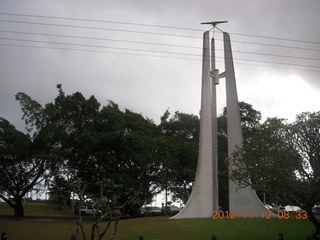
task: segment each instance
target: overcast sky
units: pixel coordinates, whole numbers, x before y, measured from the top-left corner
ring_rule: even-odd
[[[234,52],[236,77],[239,100],[248,102],[257,110],[261,111],[263,117],[282,117],[293,121],[296,114],[306,111],[319,111],[320,94],[320,13],[320,0],[182,0],[93,0],[89,1],[73,0],[44,0],[40,1],[24,0],[0,0],[0,115],[23,130],[20,108],[14,97],[17,92],[23,91],[42,104],[53,101],[57,94],[56,84],[61,83],[67,95],[79,90],[87,97],[94,95],[104,106],[108,99],[118,103],[121,109],[128,109],[142,114],[158,123],[162,114],[169,108],[171,112],[177,111],[198,114],[200,108],[202,32],[211,28],[200,24],[205,21],[228,20],[227,24],[218,26],[222,30],[230,33]],[[225,86],[222,79],[218,89],[219,112],[225,105]],[[214,34],[216,40],[218,57],[223,57],[221,35],[217,30]],[[106,21],[168,26],[177,28],[163,28],[152,26],[112,23]],[[220,72],[224,71],[223,62],[217,62]],[[34,16],[47,16],[59,18],[42,18]],[[83,21],[60,18],[80,18]],[[259,35],[265,38],[259,38],[247,35]],[[272,39],[264,37],[282,38],[287,40]],[[33,16],[9,15],[8,14],[34,15]],[[102,21],[84,21],[85,19]],[[82,51],[68,50],[77,49]]]

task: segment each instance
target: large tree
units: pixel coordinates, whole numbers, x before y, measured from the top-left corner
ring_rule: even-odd
[[[14,209],[14,216],[24,216],[24,212],[22,200],[26,193],[35,187],[39,183],[49,176],[49,170],[56,162],[55,152],[57,148],[55,138],[56,130],[46,126],[46,115],[44,112],[45,109],[37,102],[33,100],[27,95],[21,92],[16,95],[16,100],[19,101],[23,115],[22,119],[25,120],[27,133],[23,133],[15,129],[15,127],[6,120],[1,117],[0,124],[1,131],[0,134],[1,147],[0,162],[1,181],[0,190],[0,197]]]
[[[140,205],[145,201],[150,201],[159,190],[159,186],[162,179],[163,163],[171,152],[168,151],[169,143],[154,123],[141,115],[128,110],[121,111],[116,103],[111,101],[105,106],[101,106],[94,96],[86,98],[79,92],[68,95],[63,92],[61,85],[57,85],[58,95],[54,101],[43,106],[24,93],[17,93],[16,98],[20,104],[29,134],[19,132],[5,120],[1,120],[1,170],[9,173],[1,176],[1,196],[13,207],[15,203],[22,208],[21,199],[33,186],[50,173],[50,180],[58,179],[62,181],[52,181],[50,189],[59,189],[64,188],[68,195],[68,186],[64,186],[66,182],[79,178],[89,184],[88,191],[94,194],[99,192],[95,183],[105,178],[111,179],[117,184],[121,184],[140,193]],[[9,180],[12,187],[16,188],[17,193],[7,189]],[[20,179],[24,181],[22,186],[17,183]],[[13,197],[16,201],[11,201],[8,197]],[[123,202],[127,201],[124,193]],[[138,204],[132,208],[139,208]],[[24,215],[20,212],[15,215]]]
[[[15,127],[6,120],[0,117],[0,194],[0,198],[6,202],[10,207],[14,209],[14,216],[24,216],[24,211],[22,203],[22,200],[26,193],[33,189],[33,187],[42,181],[46,175],[45,173],[48,167],[49,154],[42,149],[37,138],[33,139],[27,134],[21,132],[15,129]]]
[[[167,138],[169,147],[168,150],[169,153],[162,163],[163,163],[162,180],[161,185],[163,190],[168,191],[168,190],[172,193],[174,198],[180,198],[185,204],[192,190],[192,185],[194,180],[197,160],[199,133],[199,118],[192,114],[188,114],[177,112],[170,118],[170,114],[168,110],[163,114],[159,127],[161,131]]]
[[[55,145],[60,149],[56,153],[60,160],[56,168],[51,169],[56,177],[64,178],[68,175],[69,181],[79,178],[88,183],[93,183],[88,189],[93,194],[99,192],[94,183],[106,178],[112,179],[115,183],[125,185],[128,189],[133,188],[138,192],[141,192],[141,202],[151,200],[156,191],[161,169],[161,148],[160,133],[155,124],[150,120],[145,118],[141,115],[128,110],[120,111],[119,106],[110,100],[106,106],[101,106],[94,96],[86,98],[79,92],[67,95],[63,91],[61,85],[58,85],[59,94],[53,102],[46,105],[41,116],[43,120],[42,129],[48,129],[54,133]],[[29,111],[28,113],[33,116],[35,111]]]
[[[287,124],[282,119],[269,119],[247,140],[243,146],[234,152],[230,160],[235,167],[232,171],[232,178],[239,183],[239,187],[250,186],[256,190],[264,191],[268,193],[270,197],[283,203],[298,206],[307,212],[309,219],[314,225],[318,234],[320,233],[320,224],[312,212],[312,207],[320,202],[320,116],[320,112],[308,113],[298,115],[295,123]]]

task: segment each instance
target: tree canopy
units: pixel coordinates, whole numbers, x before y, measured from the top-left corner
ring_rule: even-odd
[[[231,170],[233,179],[238,182],[240,187],[247,186],[251,186],[253,189],[266,192],[271,199],[287,204],[298,206],[307,211],[310,220],[315,226],[319,234],[320,230],[320,223],[314,216],[312,212],[312,207],[320,202],[320,112],[306,112],[297,116],[296,122],[288,123],[281,119],[267,119],[250,138],[247,139],[242,147],[235,151],[230,159],[235,167]]]
[[[15,216],[23,216],[24,214],[22,203],[22,199],[26,193],[32,189],[35,185],[43,180],[47,176],[46,171],[48,168],[49,161],[52,157],[48,151],[42,146],[46,145],[40,141],[42,140],[37,138],[31,139],[30,136],[19,131],[5,119],[0,118],[0,183],[0,198],[6,202],[9,206],[13,208]]]
[[[199,118],[194,115],[177,112],[170,118],[170,114],[168,110],[162,115],[159,127],[162,133],[166,136],[168,143],[168,154],[163,165],[164,169],[161,183],[162,189],[168,190],[172,193],[174,198],[180,199],[185,203],[186,203],[191,192],[196,170],[199,135]]]
[[[126,202],[126,191],[135,191],[140,197],[140,201],[135,202],[136,206],[127,206],[127,211],[133,212],[144,203],[151,201],[153,196],[160,191],[164,169],[172,152],[170,148],[170,142],[154,123],[140,114],[127,110],[121,111],[116,103],[110,101],[103,107],[93,95],[87,99],[79,92],[67,95],[63,91],[61,85],[57,85],[58,95],[54,101],[43,106],[24,93],[17,93],[16,98],[20,103],[27,130],[33,137],[18,131],[5,119],[1,119],[1,169],[8,174],[1,176],[1,196],[16,211],[16,215],[24,215],[21,200],[27,192],[45,177],[51,181],[50,189],[61,194],[63,189],[63,195],[70,196],[71,187],[65,185],[79,178],[89,184],[87,191],[92,195],[99,192],[96,183],[106,178],[124,186],[122,202]],[[7,196],[14,196],[12,202]],[[21,187],[17,182],[21,177]],[[20,214],[17,211],[17,204],[20,208]],[[3,184],[8,182],[12,184]]]
[[[122,111],[116,103],[110,101],[103,105],[93,96],[86,98],[79,91],[69,95],[64,93],[62,86],[58,85],[58,94],[54,101],[43,106],[24,93],[17,93],[16,98],[20,105],[26,125],[27,133],[20,132],[5,119],[0,118],[0,172],[0,198],[7,202],[15,211],[15,216],[23,216],[22,197],[38,183],[46,179],[50,184],[50,192],[59,196],[69,196],[73,188],[69,185],[78,179],[86,183],[86,194],[92,196],[100,193],[98,182],[108,179],[116,186],[122,186],[116,194],[120,204],[128,202],[128,193],[134,193],[137,199],[133,204],[128,203],[123,210],[134,216],[141,205],[150,202],[154,196],[163,190],[170,191],[174,198],[179,198],[186,202],[191,191],[196,171],[199,139],[199,117],[192,114],[177,112],[171,115],[168,109],[163,115],[159,125],[139,114],[129,110]],[[239,102],[244,137],[244,145],[236,151],[230,159],[235,167],[231,173],[232,178],[239,183],[240,187],[249,185],[259,193],[265,192],[269,201],[295,205],[307,210],[311,220],[319,230],[319,226],[311,211],[312,206],[320,203],[320,157],[320,112],[299,114],[295,123],[288,124],[282,119],[268,119],[261,124],[261,113],[247,103]],[[226,108],[218,119],[219,200],[222,207],[228,210],[228,164],[226,160],[228,151],[227,146],[227,113]]]

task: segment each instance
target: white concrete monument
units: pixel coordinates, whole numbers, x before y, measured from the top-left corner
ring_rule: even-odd
[[[214,198],[213,179],[213,171],[218,171],[213,169],[213,154],[212,143],[213,139],[212,116],[212,92],[210,80],[210,58],[209,37],[209,33],[208,31],[203,34],[203,55],[202,78],[201,106],[200,115],[200,123],[199,146],[198,161],[197,170],[193,187],[192,192],[184,208],[176,215],[171,218],[198,218],[209,217],[212,215]]]
[[[216,85],[219,84],[219,78],[226,77],[227,112],[228,146],[228,152],[229,156],[235,150],[236,146],[241,145],[243,141],[240,114],[233,63],[232,52],[229,34],[223,32],[224,44],[225,72],[220,74],[215,65],[215,51],[214,38],[212,38],[211,45],[211,72],[210,69],[210,59],[209,30],[203,36],[202,86],[200,120],[199,151],[197,169],[192,192],[184,208],[176,215],[171,219],[186,218],[203,218],[212,217],[212,211],[219,211],[218,192],[218,158],[217,135],[217,121],[216,98]],[[257,196],[255,192],[250,187],[238,189],[238,185],[229,179],[229,211],[234,211],[239,217],[244,215],[244,211],[248,212],[248,216],[257,217],[261,216],[261,211],[267,211],[267,210]],[[218,22],[212,22],[214,27]]]
[[[243,143],[243,137],[241,125],[240,113],[235,77],[233,59],[230,38],[229,33],[223,32],[224,46],[225,71],[226,85],[227,111],[227,120],[228,142],[228,155],[230,156],[233,151],[239,146]],[[267,211],[267,210],[258,197],[255,192],[249,187],[239,189],[236,183],[229,179],[229,211],[235,211],[237,216],[251,215],[253,217],[261,217],[261,211]]]

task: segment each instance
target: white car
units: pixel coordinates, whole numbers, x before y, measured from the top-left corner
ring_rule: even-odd
[[[320,215],[320,206],[316,206],[312,208],[312,211],[314,215]]]
[[[168,205],[170,206],[164,207],[161,209],[162,213],[162,215],[174,215],[180,212],[182,210],[176,206],[172,205]]]
[[[147,207],[142,207],[140,210],[141,215],[146,216],[159,216],[163,213],[161,213],[161,209],[159,207],[149,206],[145,206]]]
[[[277,206],[273,208],[270,210],[276,214],[278,214],[278,212],[282,211],[282,212],[286,211],[286,208],[282,206]]]
[[[100,210],[98,210],[92,207],[92,206],[85,205],[83,206],[82,207],[80,211],[81,215],[94,215],[92,214],[101,215],[102,213],[102,211]]]

